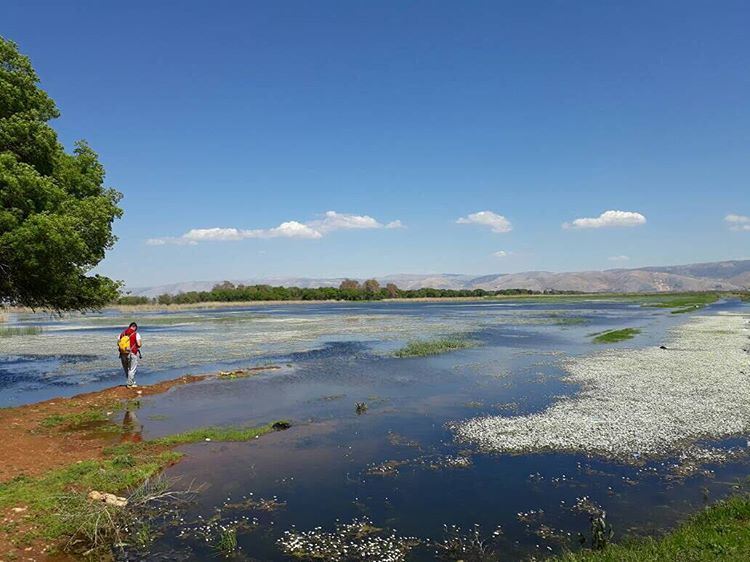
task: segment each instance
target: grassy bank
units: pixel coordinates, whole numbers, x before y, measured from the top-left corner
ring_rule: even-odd
[[[596,334],[594,334],[593,343],[615,343],[631,339],[642,332],[641,330],[636,328],[624,328],[626,329],[610,330]]]
[[[719,300],[722,296],[720,293],[694,293],[667,295],[649,298],[642,306],[660,308],[672,308],[672,314],[687,313],[700,309]],[[726,297],[731,295],[722,295]]]
[[[474,345],[472,341],[458,338],[440,338],[442,339],[424,340],[417,340],[409,342],[403,347],[395,352],[394,355],[399,358],[420,357],[445,353],[456,350],[468,348]]]
[[[289,421],[279,421],[256,427],[205,427],[146,441],[131,440],[128,427],[114,422],[112,414],[123,407],[138,408],[138,400],[131,400],[123,403],[94,394],[55,403],[56,413],[39,417],[37,406],[15,408],[15,419],[28,421],[29,438],[49,442],[75,444],[78,456],[31,476],[18,469],[11,478],[0,483],[0,514],[4,515],[0,527],[0,559],[10,560],[32,549],[38,554],[65,550],[79,555],[88,551],[103,555],[120,540],[129,523],[141,519],[136,513],[138,506],[110,506],[88,499],[91,491],[135,497],[144,485],[184,455],[175,448],[181,445],[203,442],[249,441],[270,432],[290,427]],[[148,534],[147,524],[143,523],[142,533]],[[95,401],[85,407],[87,396]]]
[[[675,530],[663,537],[656,539],[648,538],[628,541],[621,544],[612,545],[601,551],[584,551],[565,555],[555,559],[561,562],[660,562],[709,561],[724,560],[729,561],[750,560],[750,497],[746,495],[733,497],[709,507],[695,515]]]
[[[39,477],[31,478],[20,475],[10,481],[0,484],[0,510],[14,509],[33,516],[33,524],[29,526],[7,521],[2,529],[13,536],[15,545],[20,547],[40,541],[58,546],[67,544],[80,530],[92,511],[85,506],[90,504],[86,496],[92,490],[120,495],[132,490],[180,459],[183,454],[172,449],[179,445],[208,441],[248,441],[277,429],[288,427],[288,423],[283,421],[257,427],[243,428],[203,428],[140,443],[126,442],[105,449],[102,458],[83,460],[62,468],[53,470]],[[81,517],[69,517],[73,503]],[[89,548],[89,544],[81,544],[80,548]]]

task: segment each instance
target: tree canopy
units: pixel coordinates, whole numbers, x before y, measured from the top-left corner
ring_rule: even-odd
[[[99,275],[87,275],[104,257],[117,239],[112,232],[112,222],[123,214],[118,204],[122,194],[104,186],[105,171],[96,154],[84,141],[77,142],[72,153],[67,153],[48,122],[60,115],[55,103],[39,85],[39,79],[28,58],[20,53],[16,44],[0,36],[0,302],[61,311],[99,308],[117,298],[119,283]]]

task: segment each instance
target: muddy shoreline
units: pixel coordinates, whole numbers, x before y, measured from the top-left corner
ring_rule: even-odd
[[[225,372],[183,376],[150,385],[129,388],[123,385],[64,398],[60,397],[25,405],[0,409],[0,485],[8,485],[15,482],[44,477],[57,471],[88,462],[105,462],[108,448],[124,444],[139,444],[142,439],[139,434],[131,434],[115,420],[123,415],[128,419],[128,412],[133,407],[137,408],[140,398],[162,394],[179,387],[208,380],[249,377],[262,371],[275,370],[277,366],[264,366]],[[39,537],[34,527],[37,513],[26,504],[20,501],[18,505],[3,506],[0,512],[0,559],[49,560],[75,560],[58,550],[59,545]],[[157,445],[159,450],[167,450],[180,443]]]

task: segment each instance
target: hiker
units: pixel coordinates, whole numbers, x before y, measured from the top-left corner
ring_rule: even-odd
[[[135,322],[131,322],[129,326],[120,335],[118,341],[118,348],[123,369],[127,378],[127,388],[137,387],[135,376],[138,364],[138,360],[141,355],[140,348],[142,344],[141,337],[138,331],[138,327]]]

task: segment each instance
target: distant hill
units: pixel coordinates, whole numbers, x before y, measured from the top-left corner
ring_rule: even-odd
[[[392,283],[403,289],[415,289],[424,287],[454,289],[471,289],[478,288],[490,290],[506,289],[559,290],[589,292],[661,292],[750,289],[750,260],[728,261],[659,267],[654,266],[634,269],[614,269],[602,271],[568,272],[557,273],[541,271],[507,274],[472,275],[456,274],[398,274],[377,278],[381,284]],[[262,278],[229,280],[236,284],[267,284],[281,286],[314,287],[338,286],[344,278]],[[181,292],[209,290],[222,280],[177,283],[166,285],[131,289],[131,294],[152,297],[166,293],[175,294]]]

